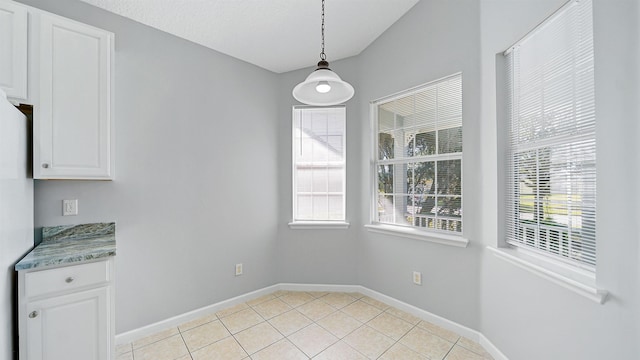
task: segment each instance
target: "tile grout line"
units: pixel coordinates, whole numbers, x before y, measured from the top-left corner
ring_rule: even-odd
[[[270,323],[269,324],[277,331],[290,343],[297,349],[306,356],[307,356],[305,352],[301,349],[293,342],[289,339],[289,337],[284,334],[278,329]],[[306,328],[315,323],[314,321],[310,319],[300,312],[295,308],[291,309],[297,311],[297,313],[310,320],[312,324],[309,324],[296,331],[289,335],[292,335]],[[311,359],[311,357],[308,358]]]
[[[190,359],[193,360],[193,357],[189,348],[187,345],[181,330],[180,329],[178,325],[178,331],[185,347],[187,350],[187,354],[188,354]],[[181,358],[176,358],[179,359]]]
[[[350,302],[347,304],[337,309],[334,313],[339,312],[347,316],[356,320],[360,325],[355,329],[351,331],[341,338],[337,337],[339,342],[341,341],[345,343],[349,348],[353,349],[356,353],[360,354],[366,358],[368,357],[358,350],[352,347],[348,342],[344,341],[347,337],[363,327],[373,319],[366,322],[361,322],[349,314],[342,311],[345,308],[356,302],[361,301],[366,304],[371,305],[362,300],[362,296],[359,298],[354,298],[354,301]],[[331,315],[331,314],[326,316],[318,320],[321,320]],[[319,326],[324,329],[325,328],[320,324],[316,324]],[[327,328],[325,330],[331,333]],[[328,305],[333,306],[333,305],[327,303]],[[349,296],[354,297],[348,294],[346,294]],[[380,314],[374,317],[374,318],[380,315]],[[332,347],[335,343],[331,345]]]
[[[274,327],[279,333],[284,336],[284,338],[309,359],[311,359],[314,357],[309,356],[297,345],[292,341],[288,337],[303,330],[311,325],[316,323],[316,322],[308,317],[304,314],[298,310],[298,308],[306,304],[316,300],[319,299],[309,294],[313,299],[300,305],[296,307],[292,307],[292,310],[294,310],[299,314],[310,321],[311,321],[311,323],[294,332],[288,336],[284,335],[280,330]],[[284,296],[285,295],[281,296],[277,296],[278,299]]]
[[[458,346],[484,359],[489,359],[485,356],[486,351],[482,354],[461,344],[462,336],[452,331],[457,337],[455,341],[449,341],[450,335],[445,338],[431,330],[438,330],[438,326],[434,329],[420,327],[422,323],[432,324],[431,323],[418,317],[413,317],[416,319],[406,319],[400,316],[402,311],[397,315],[389,312],[392,309],[399,310],[382,302],[369,303],[367,297],[361,294],[355,296],[351,293],[333,292],[318,292],[318,294],[314,294],[304,291],[299,292],[295,291],[279,291],[279,295],[275,293],[264,295],[265,299],[257,303],[250,305],[248,301],[234,306],[243,305],[246,307],[222,317],[215,312],[215,317],[207,315],[208,318],[213,320],[207,321],[197,326],[182,330],[179,325],[175,327],[178,332],[191,360],[195,358],[186,343],[185,333],[208,324],[218,321],[240,347],[248,355],[242,359],[252,359],[252,356],[275,344],[284,340],[310,359],[317,357],[328,349],[339,343],[342,343],[355,352],[365,357],[368,357],[352,346],[344,340],[352,334],[365,326],[392,340],[391,345],[375,358],[380,359],[395,346],[399,344],[404,346],[416,353],[429,358],[429,356],[416,351],[401,342],[410,333],[417,328],[429,334],[452,344],[446,353],[439,360],[446,359],[451,353],[456,346]],[[311,325],[315,325],[320,329],[325,331],[337,340],[327,346],[322,348],[318,353],[312,356],[308,356],[300,347],[291,341],[290,337],[299,332],[310,327]],[[265,323],[276,331],[281,337],[281,338],[257,350],[252,354],[249,353],[236,337],[236,335],[263,323]],[[311,322],[287,336],[269,321],[294,310],[305,319]],[[337,313],[339,313],[357,321],[358,326],[341,337],[324,327],[319,322],[328,317]],[[225,318],[232,316],[250,308],[261,319],[258,323],[241,330],[234,335],[230,330],[226,324],[222,321]],[[391,335],[394,331],[387,332],[379,330],[371,325],[374,320],[385,314],[396,320],[405,322],[411,325],[408,330],[400,334],[396,340],[395,335]],[[380,312],[365,322],[362,322],[357,318],[343,311],[346,308],[359,302],[374,308]],[[317,300],[332,309],[330,313],[322,316],[316,320],[310,318],[299,310],[303,306]],[[260,305],[273,300],[277,300],[287,305],[287,309],[268,318],[255,309]],[[169,335],[157,340],[139,347],[136,349],[131,341],[131,357],[135,360],[135,350],[142,349],[172,337],[177,334]],[[304,299],[290,300],[294,303],[307,300],[295,306],[284,300],[285,297],[297,293],[305,294],[309,296]],[[333,293],[345,295],[337,297],[333,303],[329,302],[329,296]],[[227,338],[228,336],[194,350],[198,351],[204,347],[209,346]],[[471,340],[470,346],[478,343]],[[350,299],[345,304],[343,300],[346,298]],[[226,309],[222,309],[219,313],[223,312]]]
[[[269,322],[269,320],[264,320],[279,333],[283,336],[283,339],[285,339],[290,343],[297,349],[306,356],[306,353],[301,349],[294,343],[284,334],[278,329]],[[298,312],[297,307],[294,307],[282,300],[281,300],[292,308],[287,311],[277,315],[271,318],[272,319],[290,311],[295,311],[299,314],[308,319],[313,323],[315,322],[310,319],[299,311]],[[292,335],[298,332],[311,325],[310,323],[302,328],[296,331],[291,334]],[[278,299],[287,295],[279,296],[274,294],[275,298]],[[267,346],[266,348],[276,343],[281,339]],[[307,303],[304,303],[298,306],[299,307]],[[310,302],[314,300],[308,301]],[[311,357],[308,358],[311,359]],[[259,350],[260,351],[263,349]]]
[[[313,359],[332,346],[341,341],[341,339],[331,332],[320,325],[318,322],[319,321],[339,311],[340,311],[341,308],[336,308],[334,305],[330,304],[324,300],[321,299],[325,297],[326,297],[330,294],[328,293],[327,293],[316,299],[321,301],[330,307],[334,309],[334,311],[333,312],[322,317],[317,320],[312,320],[314,324],[325,331],[326,331],[333,336],[339,340],[333,343],[332,343],[325,348],[323,349],[313,356],[310,357],[310,359]]]
[[[449,355],[456,345],[458,341],[455,341],[457,342],[453,344],[453,345],[442,358],[442,360],[446,360],[447,356]]]
[[[264,316],[254,309],[254,306],[253,306],[247,303],[247,305],[259,315],[264,321],[262,321],[266,323],[274,329],[281,335],[282,335],[284,339],[288,338],[283,334],[268,321]],[[245,352],[248,354],[248,358],[252,360],[252,355],[253,355],[261,351],[282,340],[283,339],[280,339],[260,349],[256,350],[253,354],[249,354],[245,348]],[[274,295],[274,299],[270,299],[259,303],[255,305],[256,307],[257,306],[268,301],[277,300],[279,300],[286,304],[286,302],[282,301],[279,296]],[[249,328],[248,329],[258,325],[260,324],[256,324]],[[280,315],[279,313],[278,315],[271,317],[273,318]],[[240,342],[236,339],[236,341]]]
[[[274,294],[275,298],[263,301],[254,305],[247,304],[250,308],[256,312],[264,321],[260,323],[266,323],[284,337],[256,351],[252,354],[250,354],[243,348],[248,355],[248,359],[253,357],[251,356],[283,340],[286,340],[299,350],[306,356],[306,353],[301,349],[294,343],[289,340],[287,336],[269,322],[269,320],[288,312],[295,310],[301,315],[308,319],[305,315],[301,313],[294,307],[289,304],[285,301],[280,298],[286,295],[280,296]],[[286,311],[267,319],[264,316],[254,309],[254,306],[257,306],[268,301],[276,300],[276,299],[281,301],[286,304],[291,308]],[[311,325],[310,324],[293,333],[295,333]],[[251,326],[253,327],[259,325],[259,324]],[[313,324],[313,320],[309,319]],[[233,334],[231,335],[235,338]],[[239,343],[237,339],[235,340]],[[240,344],[241,348],[243,346]],[[301,304],[301,306],[305,304]],[[243,331],[248,329],[244,329]],[[240,333],[241,331],[237,332]]]
[[[317,298],[316,298],[311,295],[314,299],[302,304],[297,307],[293,307],[292,310],[296,310],[300,314],[311,321],[311,324],[309,324],[291,334],[292,335],[301,331],[310,326],[315,324],[317,326],[333,336],[338,340],[332,343],[318,352],[318,353],[313,356],[309,356],[309,360],[321,354],[329,348],[333,346],[344,339],[337,336],[317,322],[337,312],[341,312],[341,308],[337,308],[333,305],[321,299],[329,294],[325,294]],[[296,309],[300,307],[316,300],[320,300],[327,305],[336,310],[317,320],[311,319]],[[286,339],[306,356],[308,355],[287,337],[281,333]],[[352,302],[342,307],[343,308],[356,301],[357,299]],[[345,344],[350,347],[346,342]],[[357,349],[356,352],[361,353],[357,351]],[[279,331],[278,329],[275,330]]]
[[[461,344],[458,344],[458,342],[464,337],[460,336],[459,337],[459,338],[455,345],[459,346],[464,349],[483,358],[484,359],[486,359],[486,354],[488,354],[488,353],[484,347],[483,348],[485,354],[481,354]]]
[[[227,328],[231,336],[234,340],[242,349],[247,355],[247,357],[242,359],[244,359],[249,358],[250,360],[251,356],[251,355],[240,342],[235,336],[237,334],[261,323],[256,324],[245,329],[240,330],[235,334],[233,333]],[[261,314],[260,314],[256,311],[250,305],[245,302],[246,305],[260,317],[265,321]],[[235,314],[245,310],[242,310],[235,313],[234,314]],[[226,329],[226,326],[223,322],[223,324]],[[228,316],[232,316],[232,314]]]
[[[401,340],[410,332],[419,325],[417,324],[415,324],[404,334],[397,340],[394,339],[395,342],[379,356],[376,358],[379,359],[386,353],[394,346],[398,344],[405,346],[405,345],[400,343],[400,339]],[[416,352],[412,349],[410,349],[410,350]],[[417,352],[416,351],[417,354],[422,355]],[[392,316],[394,315],[390,314],[388,314]]]

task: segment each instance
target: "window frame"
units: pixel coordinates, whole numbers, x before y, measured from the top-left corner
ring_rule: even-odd
[[[498,67],[497,80],[497,96],[498,104],[497,109],[498,149],[498,170],[501,175],[498,178],[498,189],[503,189],[498,192],[498,238],[495,246],[486,246],[486,250],[497,258],[508,263],[593,301],[599,304],[604,304],[608,297],[608,291],[596,285],[596,265],[591,269],[587,266],[578,266],[574,263],[559,258],[535,249],[514,245],[507,241],[509,221],[507,212],[514,206],[509,204],[511,197],[510,192],[514,188],[509,186],[513,172],[510,166],[513,164],[511,158],[515,152],[511,148],[511,130],[512,122],[511,96],[509,92],[513,86],[510,82],[508,53],[520,44],[525,41],[569,7],[574,5],[578,0],[569,0],[514,44],[508,47],[504,53],[496,58]]]
[[[513,181],[521,174],[518,169],[520,163],[514,159],[523,154],[536,152],[536,177],[539,178],[538,169],[539,163],[547,158],[540,159],[540,152],[546,149],[559,153],[563,157],[562,147],[574,147],[578,143],[593,142],[593,146],[586,148],[594,153],[592,173],[594,177],[592,182],[587,181],[586,184],[597,186],[595,171],[597,159],[597,149],[595,127],[597,122],[594,117],[592,128],[586,131],[582,130],[574,134],[566,134],[554,137],[545,137],[541,140],[536,138],[516,144],[513,132],[517,130],[522,120],[513,118],[515,109],[519,109],[519,105],[510,105],[506,112],[507,139],[505,148],[506,152],[505,157],[506,162],[504,175],[506,184],[504,192],[505,205],[504,241],[508,246],[541,258],[548,258],[548,262],[565,263],[567,267],[584,270],[595,274],[596,267],[595,260],[597,256],[595,230],[593,232],[594,250],[593,248],[594,264],[589,264],[589,259],[581,261],[576,259],[569,255],[562,255],[562,242],[558,240],[559,246],[558,255],[551,250],[550,243],[552,239],[548,232],[553,231],[564,233],[565,227],[537,224],[539,228],[529,225],[524,227],[522,219],[517,224],[511,221],[517,217],[510,213],[523,214],[520,210],[521,203],[519,187],[513,185]],[[565,21],[562,17],[576,6],[586,6],[577,0],[569,0],[555,12],[505,51],[503,55],[505,63],[506,83],[505,104],[519,104],[520,98],[514,98],[515,84],[523,80],[515,77],[513,73],[515,66],[512,62],[514,61],[515,52],[519,50],[520,46],[541,32],[543,36],[547,34],[542,31],[551,23],[557,19]],[[592,198],[594,203],[593,207],[586,205],[580,208],[581,212],[593,210],[593,219],[585,215],[586,219],[591,219],[595,228],[595,215],[596,209],[595,200],[597,191],[594,187],[592,193],[586,190],[574,193],[568,190],[564,193],[558,193],[568,198],[576,196]],[[511,232],[519,227],[527,228],[534,231],[534,243],[546,243],[547,250],[543,249],[542,245],[527,245],[524,240],[513,239]],[[541,182],[538,178],[535,187],[538,191],[533,195],[533,203],[540,203],[539,207],[544,207],[540,192]],[[570,236],[573,227],[569,226],[566,230],[568,238],[567,243],[569,253],[573,242]],[[541,87],[541,91],[548,91],[558,84],[554,82],[552,86]],[[547,237],[543,240],[540,234],[541,229],[547,231]],[[550,73],[557,73],[557,63],[553,70],[547,69]],[[593,87],[591,90],[595,92],[595,81],[591,78]],[[548,157],[550,172],[551,175],[551,158]],[[591,41],[593,41],[593,28],[591,28]],[[539,119],[537,125],[545,125]],[[589,170],[585,170],[582,174],[589,174]],[[574,188],[565,182],[561,184]],[[585,119],[577,116],[572,119]],[[571,207],[567,211],[574,211]],[[581,214],[580,221],[584,221]],[[545,98],[548,102],[557,98],[549,100]],[[555,195],[549,192],[549,196]],[[542,222],[538,218],[538,223]]]
[[[372,101],[369,107],[371,134],[370,177],[371,181],[370,190],[369,223],[364,226],[370,232],[412,239],[420,240],[457,247],[467,247],[469,242],[464,236],[465,229],[464,222],[464,139],[462,152],[429,155],[420,157],[422,162],[432,161],[436,162],[446,160],[460,160],[460,187],[461,215],[460,219],[461,225],[461,232],[456,232],[434,228],[411,226],[404,226],[396,224],[385,223],[378,221],[378,193],[379,139],[378,106],[405,97],[413,95],[438,84],[454,78],[459,77],[462,83],[463,75],[461,71],[452,74]],[[461,117],[462,128],[464,129],[464,113]],[[407,163],[412,162],[408,159]]]
[[[347,191],[346,187],[347,157],[347,139],[346,124],[347,110],[345,105],[320,106],[304,105],[292,105],[291,130],[291,170],[292,168],[291,181],[292,207],[291,220],[287,225],[292,229],[345,229],[349,227],[349,223],[347,220],[346,205]],[[333,109],[343,109],[344,113],[344,118],[342,122],[343,152],[342,171],[342,207],[343,219],[337,220],[324,219],[320,220],[296,220],[297,208],[297,192],[296,171],[297,167],[296,156],[296,111],[308,109]]]

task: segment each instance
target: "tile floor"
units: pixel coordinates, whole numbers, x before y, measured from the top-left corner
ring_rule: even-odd
[[[327,360],[392,359],[484,360],[492,358],[478,343],[361,294],[357,293],[277,291],[273,293],[155,334],[137,341],[117,346],[117,360],[163,360],[244,359],[265,360],[310,359]]]

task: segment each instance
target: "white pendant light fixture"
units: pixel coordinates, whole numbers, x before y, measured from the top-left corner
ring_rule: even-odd
[[[352,98],[354,94],[354,88],[348,83],[344,81],[334,72],[329,67],[324,50],[324,29],[325,31],[324,18],[325,0],[322,0],[322,25],[321,29],[322,37],[322,43],[320,57],[320,61],[317,66],[317,69],[308,76],[305,81],[297,85],[292,92],[295,99],[305,104],[317,106],[328,106],[343,103]]]

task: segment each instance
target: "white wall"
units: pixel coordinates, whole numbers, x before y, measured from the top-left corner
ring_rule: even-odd
[[[60,224],[115,221],[117,226],[116,287],[116,332],[120,333],[276,283],[276,270],[273,265],[278,217],[277,128],[277,76],[270,72],[74,0],[23,0],[27,4],[114,32],[116,41],[115,74],[116,180],[108,182],[84,181],[36,181],[35,190],[36,205],[35,220],[36,227]],[[61,199],[79,199],[79,216],[61,217]],[[244,263],[244,276],[234,277],[234,263]]]
[[[594,31],[597,134],[598,190],[597,237],[598,241],[597,280],[599,286],[611,292],[610,298],[604,305],[600,305],[507,263],[487,252],[482,254],[481,331],[511,359],[635,359],[640,353],[638,342],[638,212],[637,204],[628,199],[638,199],[638,148],[636,144],[638,120],[637,55],[638,41],[636,27],[638,22],[637,1],[615,0],[594,0]],[[499,240],[498,230],[503,225],[496,213],[498,193],[498,154],[496,145],[501,139],[496,137],[502,129],[496,128],[496,56],[563,4],[564,0],[481,0],[482,76],[482,99],[481,136],[488,141],[482,156],[483,165],[482,240],[485,245],[496,246]]]

